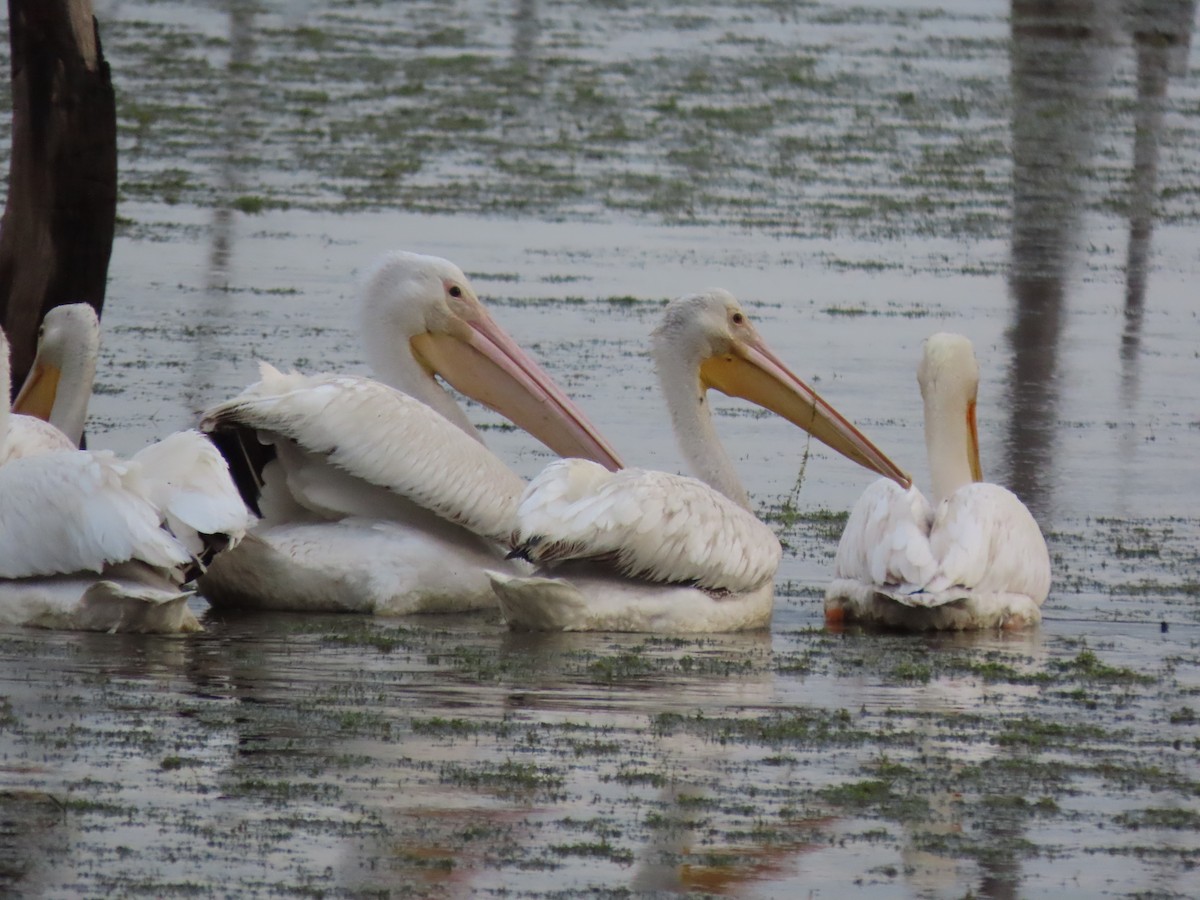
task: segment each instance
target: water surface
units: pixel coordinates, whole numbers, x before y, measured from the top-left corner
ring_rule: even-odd
[[[913,637],[825,632],[820,601],[841,522],[868,477],[747,404],[721,399],[719,427],[754,498],[787,545],[770,633],[688,639],[626,635],[510,635],[496,615],[369,621],[345,616],[204,617],[207,633],[181,639],[7,631],[0,635],[0,886],[36,894],[439,896],[703,891],[740,896],[1194,896],[1200,852],[1200,737],[1197,320],[1200,112],[1191,4],[1045,4],[866,5],[464,2],[203,5],[119,0],[97,5],[121,115],[121,230],[113,255],[91,445],[129,451],[181,427],[255,377],[255,363],[360,372],[353,279],[378,253],[396,246],[440,254],[462,264],[503,325],[572,391],[630,462],[675,470],[682,466],[651,379],[645,341],[666,298],[720,284],[741,296],[777,352],[925,483],[916,363],[922,338],[944,328],[973,339],[984,371],[979,414],[986,474],[1015,487],[1037,513],[1053,553],[1055,582],[1042,628],[1028,635]],[[548,453],[475,406],[492,448],[527,476],[547,462]]]

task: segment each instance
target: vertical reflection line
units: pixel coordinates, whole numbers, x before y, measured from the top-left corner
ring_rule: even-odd
[[[537,60],[536,53],[540,27],[536,0],[516,0],[513,18],[512,54],[513,62],[519,66],[524,67],[526,76],[531,80],[536,76]]]
[[[1012,86],[1013,213],[1010,291],[1014,299],[1012,324],[1008,336],[1012,357],[1009,379],[1009,420],[1006,438],[1007,483],[1043,521],[1053,506],[1053,455],[1058,416],[1058,355],[1070,269],[1080,247],[1085,193],[1084,177],[1093,154],[1094,123],[1104,121],[1098,110],[1101,86],[1106,80],[1111,36],[1106,24],[1114,11],[1102,0],[1014,0],[1012,11]]]
[[[192,337],[194,351],[192,376],[184,387],[186,403],[193,414],[197,414],[213,398],[206,395],[211,389],[210,379],[206,373],[219,354],[216,339],[220,320],[228,315],[230,264],[233,252],[235,219],[233,205],[243,185],[239,169],[244,144],[249,136],[255,77],[253,70],[255,0],[228,0],[230,53],[226,69],[221,109],[216,178],[216,194],[212,216],[204,296]]]
[[[1197,0],[1142,0],[1133,4],[1130,23],[1137,64],[1137,94],[1133,162],[1130,184],[1129,211],[1129,237],[1126,266],[1126,291],[1121,349],[1121,396],[1123,411],[1132,413],[1138,394],[1140,348],[1157,191],[1159,148],[1163,127],[1166,95],[1171,74],[1185,74]]]
[[[1135,427],[1140,396],[1141,345],[1156,207],[1159,159],[1169,79],[1174,74],[1185,74],[1197,0],[1131,0],[1129,11],[1129,23],[1137,65],[1137,87],[1133,159],[1129,190],[1129,236],[1126,263],[1126,285],[1123,328],[1120,346],[1120,407],[1128,422],[1119,432],[1118,450],[1122,476],[1118,481],[1120,498],[1123,502],[1137,464],[1137,451],[1142,442],[1140,429]]]
[[[250,93],[251,66],[253,59],[254,3],[250,0],[230,0],[229,11],[230,54],[226,72],[225,101],[222,105],[220,147],[217,177],[217,202],[214,210],[206,287],[209,292],[222,291],[227,287],[233,239],[233,204],[242,186],[238,165],[238,157],[246,136],[246,124],[252,100]]]
[[[1126,287],[1123,330],[1121,344],[1122,405],[1128,413],[1137,394],[1138,362],[1151,242],[1158,163],[1158,141],[1163,119],[1163,101],[1166,92],[1167,78],[1164,48],[1144,39],[1143,35],[1134,35],[1137,57],[1137,103],[1135,113],[1134,149],[1129,202],[1129,235],[1126,263]]]

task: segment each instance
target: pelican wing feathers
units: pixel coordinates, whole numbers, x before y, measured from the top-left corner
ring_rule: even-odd
[[[510,537],[512,512],[525,484],[482,445],[425,404],[383,384],[359,376],[284,374],[263,362],[260,379],[235,398],[208,409],[200,423],[203,431],[242,427],[255,430],[265,443],[287,438],[309,454],[323,455],[332,466],[358,479],[400,495],[422,507],[477,534],[502,541]]]
[[[111,452],[66,451],[15,460],[0,467],[0,559],[0,578],[12,579],[84,571],[102,572],[108,565],[135,560],[163,569],[186,565],[192,560],[186,549],[161,527],[160,512],[152,502],[138,463],[120,460]]]
[[[934,511],[916,487],[905,490],[884,478],[868,487],[853,509],[840,542],[835,563],[836,577],[873,585],[874,591],[907,606],[930,608],[962,600],[978,594],[1007,593],[1026,594],[1039,605],[1049,593],[1050,575],[1044,540],[1028,509],[1007,489],[991,483],[974,483],[960,488]]]
[[[188,546],[189,551],[198,557],[204,556],[210,544],[205,536],[221,536],[215,549],[224,549],[239,542],[253,522],[253,518],[242,501],[224,459],[210,441],[197,431],[187,430],[172,435],[141,450],[132,459],[141,465],[151,501],[159,508],[171,532]]]
[[[612,473],[589,461],[570,459],[553,462],[529,484],[518,509],[518,531],[513,540],[522,556],[537,564],[583,559],[609,559],[627,576],[665,583],[691,584],[705,589],[738,592],[754,590],[772,579],[781,557],[781,547],[772,532],[749,512],[697,479],[644,469],[627,469]]]

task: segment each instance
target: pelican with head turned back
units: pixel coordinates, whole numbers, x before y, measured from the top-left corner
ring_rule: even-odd
[[[765,628],[772,616],[774,576],[782,551],[773,531],[751,513],[749,498],[715,432],[707,396],[710,388],[754,402],[791,421],[860,465],[907,485],[908,477],[850,423],[790,371],[767,346],[733,295],[717,289],[672,301],[653,335],[653,356],[677,440],[699,479],[636,468],[610,473],[578,459],[553,463],[531,482],[520,504],[516,542],[519,552],[544,570],[531,578],[496,572],[492,577],[502,611],[511,626],[516,629],[667,632],[719,632]]]
[[[926,339],[917,375],[924,404],[925,431],[933,494],[932,504],[915,488],[904,490],[884,480],[871,484],[853,509],[840,542],[835,563],[835,579],[826,590],[826,619],[833,624],[856,621],[909,630],[1018,629],[1038,623],[1051,581],[1049,553],[1041,532],[1029,509],[1007,488],[982,481],[976,420],[979,368],[969,339],[959,335],[939,333]]]
[[[261,381],[203,414],[203,429],[237,436],[249,459],[260,459],[264,443],[271,458],[258,468],[247,498],[263,512],[263,522],[236,551],[219,557],[200,584],[213,605],[226,607],[369,612],[388,615],[494,608],[495,601],[484,569],[502,566],[524,481],[485,448],[478,433],[438,378],[505,416],[561,455],[586,457],[614,470],[621,465],[616,453],[556,383],[494,322],[460,268],[443,259],[404,252],[386,254],[365,279],[362,292],[363,333],[368,360],[381,381],[352,376],[284,374],[263,365]]]
[[[191,593],[181,587],[216,550],[238,541],[251,520],[217,450],[197,432],[182,432],[146,449],[130,460],[121,460],[108,451],[55,450],[12,459],[8,453],[15,416],[0,406],[0,459],[10,459],[0,467],[0,624],[105,631],[168,632],[199,630],[199,625],[186,604]],[[0,391],[9,391],[9,347],[0,331]]]
[[[92,307],[85,303],[56,306],[46,313],[40,328],[36,356],[27,378],[13,403],[5,455],[0,457],[0,463],[19,458],[56,450],[77,448],[81,442],[97,364],[100,336],[99,321]]]

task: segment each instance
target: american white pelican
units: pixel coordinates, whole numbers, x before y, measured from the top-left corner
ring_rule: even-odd
[[[181,432],[125,461],[106,451],[58,450],[11,460],[0,466],[0,624],[111,631],[168,632],[199,630],[199,625],[186,604],[190,593],[180,588],[209,553],[239,539],[251,519],[218,452],[201,434]],[[9,391],[9,346],[0,331],[0,391]],[[0,458],[5,457],[12,417],[7,407],[0,407]]]
[[[36,355],[29,373],[14,403],[14,411],[47,421],[67,436],[75,447],[80,446],[96,371],[100,340],[100,322],[92,306],[84,302],[54,307],[45,314],[40,329]]]
[[[0,464],[18,458],[56,450],[77,448],[81,440],[96,369],[100,335],[99,321],[92,307],[84,303],[56,306],[43,317],[35,360],[12,408],[15,415],[9,419],[7,449],[0,457]]]
[[[786,418],[861,465],[907,484],[908,478],[863,435],[798,378],[768,348],[734,297],[723,289],[673,300],[651,340],[656,368],[680,447],[700,479],[631,468],[611,474],[580,459],[554,462],[530,483],[518,511],[517,551],[545,570],[534,577],[491,574],[501,608],[511,628],[537,630],[594,630],[664,632],[722,632],[766,627],[773,607],[773,578],[782,553],[773,531],[755,517],[731,461],[716,437],[707,397],[708,388],[748,399]]]
[[[201,427],[217,435],[242,435],[240,446],[261,472],[250,489],[264,520],[235,551],[219,556],[200,583],[202,592],[215,606],[320,611],[356,611],[390,615],[495,608],[495,599],[483,569],[502,566],[524,481],[487,450],[465,414],[435,376],[504,415],[562,455],[583,456],[615,469],[621,465],[614,451],[552,380],[491,318],[460,269],[444,259],[397,251],[384,257],[364,281],[362,309],[365,349],[375,373],[388,384],[356,376],[283,374],[264,364],[259,382],[204,413]]]
[[[858,621],[911,630],[1000,628],[1017,629],[1038,623],[1051,580],[1049,554],[1043,537],[1031,513],[1014,494],[999,485],[982,482],[975,409],[980,371],[968,338],[941,332],[926,339],[917,377],[924,403],[925,431],[933,494],[933,505],[914,487],[907,491],[885,480],[871,484],[853,509],[840,542],[835,563],[836,577],[826,591],[826,619],[832,623]]]

